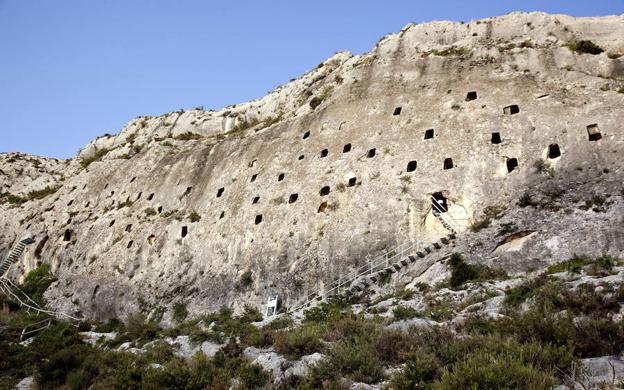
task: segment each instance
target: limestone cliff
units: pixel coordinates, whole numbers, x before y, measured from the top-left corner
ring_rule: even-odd
[[[447,233],[431,212],[431,194],[438,193],[448,202],[448,212],[461,225],[455,250],[464,252],[468,259],[506,268],[511,274],[565,259],[574,253],[623,255],[624,175],[624,16],[583,18],[537,13],[515,13],[468,23],[440,22],[406,26],[400,33],[386,36],[368,53],[356,57],[341,51],[301,77],[257,100],[215,111],[194,110],[132,120],[118,135],[106,135],[91,142],[73,159],[64,161],[14,154],[0,155],[0,255],[4,256],[15,242],[29,233],[37,239],[8,274],[17,280],[42,262],[50,263],[58,280],[46,293],[52,307],[93,318],[122,317],[135,311],[158,312],[179,301],[187,303],[192,314],[224,305],[263,305],[269,295],[280,294],[286,306],[295,304],[306,292],[322,289],[336,278],[405,242],[432,242]],[[427,263],[394,278],[394,283],[409,283],[433,264]],[[572,50],[569,45],[585,40],[594,42],[604,52],[592,54]]]

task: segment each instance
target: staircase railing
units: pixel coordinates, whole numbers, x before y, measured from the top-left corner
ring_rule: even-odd
[[[387,268],[396,259],[401,259],[419,249],[419,242],[405,242],[382,255],[370,260],[365,264],[343,276],[341,276],[329,285],[327,290],[321,290],[307,295],[300,300],[301,301],[289,310],[296,311],[306,306],[312,302],[319,299],[323,299],[327,297],[340,294],[341,290],[345,290],[356,280],[364,276],[371,275],[382,270]]]
[[[35,242],[32,237],[28,237],[21,240],[15,245],[4,260],[0,264],[0,276],[3,276],[8,270],[12,264],[14,264],[22,253],[26,246]]]
[[[321,290],[305,296],[294,306],[289,309],[289,311],[296,311],[307,306],[314,301],[318,300],[322,300],[334,295],[339,295],[342,289],[346,290],[358,279],[365,276],[380,272],[390,266],[394,259],[400,259],[417,251],[420,247],[418,242],[407,242],[398,246],[392,250],[368,262],[362,266],[344,276],[341,276],[329,285],[327,290]],[[445,209],[438,199],[431,196],[433,213],[450,233],[457,234],[459,230],[459,224],[454,218],[447,214]]]

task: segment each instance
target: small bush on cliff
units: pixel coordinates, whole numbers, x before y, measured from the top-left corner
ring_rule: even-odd
[[[186,304],[181,302],[178,302],[173,305],[172,312],[172,316],[173,320],[177,323],[181,323],[182,322],[187,318],[188,314],[187,306]]]
[[[395,320],[397,321],[409,319],[419,316],[417,315],[419,314],[417,310],[411,307],[405,306],[398,306],[393,309],[393,315]]]
[[[186,141],[193,140],[197,140],[203,138],[200,134],[198,134],[190,132],[186,132],[173,137],[176,140]]]
[[[110,150],[105,148],[101,149],[96,148],[94,154],[90,157],[81,159],[80,163],[83,168],[86,168],[94,162],[99,161],[107,154],[108,154]]]
[[[318,328],[313,326],[308,325],[291,331],[281,332],[277,332],[274,337],[274,347],[277,352],[285,355],[292,359],[297,359],[303,356],[317,352],[321,352],[323,345],[320,340],[320,333]]]
[[[28,201],[42,199],[57,192],[60,188],[60,186],[55,186],[51,187],[47,185],[44,189],[31,191],[27,194],[26,199]]]
[[[193,223],[199,222],[201,220],[201,216],[195,211],[192,211],[189,216],[189,220]]]
[[[593,42],[589,40],[582,40],[580,41],[574,42],[567,45],[568,48],[572,51],[579,54],[589,54],[596,55],[604,52],[604,49],[597,45]]]
[[[43,296],[48,287],[56,280],[51,273],[49,264],[42,264],[37,268],[29,272],[25,279],[22,289],[27,295],[41,306],[46,305]]]

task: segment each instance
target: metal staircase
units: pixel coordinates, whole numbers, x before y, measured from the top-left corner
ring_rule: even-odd
[[[400,245],[392,250],[344,276],[340,277],[329,285],[326,290],[313,293],[305,296],[297,303],[288,311],[294,312],[331,297],[346,296],[363,291],[377,282],[386,274],[394,274],[448,245],[455,239],[459,229],[459,225],[446,211],[438,199],[431,197],[432,213],[450,234],[437,241],[425,246],[417,242],[408,242]]]
[[[10,251],[8,255],[0,265],[0,277],[4,276],[12,264],[14,264],[22,253],[26,246],[31,244],[35,242],[32,237],[28,237],[18,242],[18,244]]]

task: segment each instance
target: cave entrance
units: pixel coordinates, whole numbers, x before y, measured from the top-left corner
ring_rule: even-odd
[[[477,92],[475,91],[472,91],[468,92],[465,100],[468,101],[476,100],[477,98]]]
[[[499,132],[493,132],[491,135],[491,143],[494,144],[500,144],[502,141],[501,137]]]
[[[427,129],[426,131],[425,129],[424,138],[425,140],[430,139],[432,139],[434,136],[434,129]]]
[[[602,137],[599,129],[597,124],[594,124],[587,126],[587,130],[589,139],[589,141],[597,141],[601,139]]]
[[[452,169],[454,166],[452,158],[447,158],[444,160],[444,164],[443,169],[445,170]]]
[[[443,213],[448,211],[448,201],[446,197],[440,192],[436,192],[432,194],[432,200],[431,198],[432,205],[432,209],[438,212]]]
[[[519,106],[517,105],[512,105],[504,107],[503,112],[504,110],[504,114],[511,115],[512,115],[516,114],[520,112]]]
[[[550,144],[548,150],[548,158],[551,159],[557,158],[561,156],[561,152],[559,147],[558,144]]]
[[[518,167],[518,162],[517,158],[509,158],[508,160],[507,158],[506,164],[508,173],[512,172],[516,168]]]
[[[399,106],[394,109],[393,115],[396,116],[400,115],[402,110],[402,107]]]

